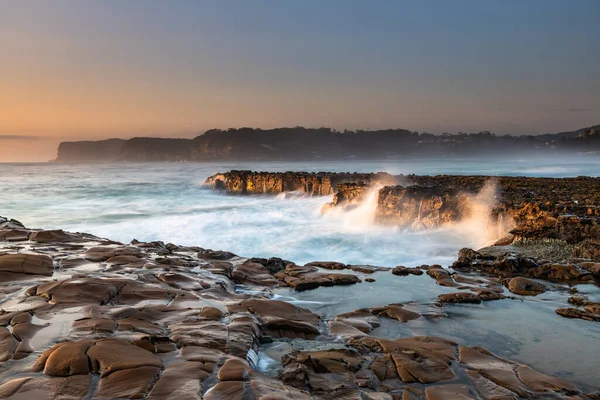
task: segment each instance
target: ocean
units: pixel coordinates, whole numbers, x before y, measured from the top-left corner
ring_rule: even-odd
[[[452,227],[428,231],[376,226],[371,222],[375,204],[366,204],[353,212],[322,215],[320,209],[331,197],[304,197],[291,194],[276,196],[229,196],[214,192],[203,186],[205,179],[212,174],[233,169],[247,169],[263,171],[329,171],[372,172],[383,171],[393,174],[428,174],[499,175],[560,177],[585,175],[600,176],[600,159],[586,157],[564,160],[495,160],[491,159],[378,161],[363,162],[261,163],[195,163],[51,164],[0,164],[0,215],[17,219],[30,227],[86,232],[124,242],[134,239],[145,241],[159,240],[184,245],[196,245],[206,248],[227,250],[243,256],[269,257],[275,256],[301,263],[317,260],[333,260],[347,263],[389,266],[441,263],[452,263],[458,249],[465,247],[480,247],[488,243],[490,238],[482,238],[481,231],[485,226]]]
[[[392,174],[444,174],[534,176],[545,177],[600,176],[600,159],[587,157],[557,160],[499,160],[495,159],[376,161],[371,162],[253,163],[175,163],[69,164],[0,164],[0,215],[17,219],[29,227],[86,232],[127,243],[133,239],[144,241],[158,240],[179,244],[226,250],[248,257],[280,257],[301,264],[311,261],[324,260],[392,267],[399,265],[411,267],[423,264],[451,265],[461,247],[479,248],[492,241],[484,222],[477,221],[431,230],[379,226],[373,223],[374,201],[370,200],[352,211],[322,215],[320,209],[331,197],[306,197],[292,193],[275,196],[232,196],[213,191],[203,186],[205,179],[214,173],[237,169],[279,171],[388,172]],[[565,377],[591,388],[597,383],[597,362],[600,358],[600,329],[596,323],[580,320],[565,320],[555,314],[554,309],[567,305],[568,291],[549,291],[541,295],[521,301],[502,301],[445,308],[446,318],[420,320],[409,327],[393,322],[384,324],[373,333],[379,336],[393,338],[420,334],[443,336],[468,345],[481,345],[503,356],[529,364],[545,372]],[[345,287],[322,288],[300,293],[284,288],[272,290],[276,297],[311,309],[326,318],[356,309],[401,302],[426,302],[443,292],[430,277],[395,277],[389,273],[374,274],[376,281],[351,288]],[[600,300],[600,289],[593,285],[578,285],[579,291],[595,301]],[[268,348],[261,355],[265,371],[270,369]]]

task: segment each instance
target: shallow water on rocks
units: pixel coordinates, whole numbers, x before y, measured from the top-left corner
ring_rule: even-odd
[[[427,275],[399,277],[387,272],[378,272],[369,275],[347,271],[359,275],[363,281],[353,286],[323,287],[298,293],[288,288],[273,289],[275,299],[283,300],[311,310],[328,320],[340,314],[363,308],[382,306],[394,303],[403,303],[408,310],[421,313],[424,317],[404,323],[392,319],[382,318],[382,325],[371,332],[372,336],[392,339],[415,336],[440,336],[466,346],[481,346],[501,356],[533,366],[544,372],[574,381],[592,390],[598,387],[597,363],[600,358],[600,324],[583,320],[567,320],[555,314],[555,309],[566,306],[569,295],[568,286],[554,285],[557,290],[552,290],[535,297],[520,296],[510,299],[483,302],[479,304],[457,304],[438,307],[436,303],[438,294],[454,292],[459,290],[436,285],[434,280]],[[263,346],[263,366],[267,371],[278,367],[269,358],[280,349],[287,348],[280,342]],[[600,288],[591,284],[574,286],[592,301],[600,301]],[[374,278],[377,282],[365,282],[366,277]],[[315,347],[322,346],[322,342],[314,342]]]

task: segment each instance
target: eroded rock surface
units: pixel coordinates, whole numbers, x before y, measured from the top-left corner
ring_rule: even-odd
[[[126,245],[85,234],[33,230],[0,218],[1,229],[17,229],[23,232],[18,242],[9,234],[0,239],[0,273],[3,277],[0,318],[0,398],[84,399],[88,398],[207,399],[346,399],[375,400],[461,398],[587,398],[577,387],[566,381],[542,374],[525,365],[504,360],[480,348],[469,348],[442,337],[422,336],[385,339],[376,336],[378,328],[390,323],[405,326],[422,323],[428,316],[418,304],[386,304],[324,318],[298,305],[271,298],[273,287],[288,286],[297,290],[361,283],[357,275],[336,271],[343,270],[398,280],[388,268],[365,265],[349,265],[333,262],[315,262],[302,266],[280,259],[244,258],[228,252],[138,240]],[[502,286],[482,276],[452,273],[438,266],[396,269],[401,274],[426,270],[445,290],[456,291],[457,285],[468,291],[448,293],[451,298],[480,299],[502,298]],[[256,363],[260,344],[273,341],[284,343],[304,343],[307,348],[284,351],[280,372],[268,376],[258,371]],[[580,313],[597,314],[598,304],[583,298],[567,316],[580,318]],[[433,298],[426,307],[438,309]]]

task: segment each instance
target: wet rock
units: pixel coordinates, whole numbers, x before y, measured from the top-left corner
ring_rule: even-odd
[[[584,320],[600,322],[600,314],[598,314],[574,308],[561,308],[556,310],[557,314],[566,318],[573,318],[584,319]]]
[[[347,267],[353,271],[358,272],[360,272],[366,274],[371,274],[377,272],[383,272],[388,271],[391,269],[387,267],[383,267],[368,265],[350,265]]]
[[[4,281],[24,279],[28,279],[28,275],[52,276],[53,272],[53,263],[51,258],[45,255],[20,253],[18,254],[8,254],[0,255],[0,277],[2,277]]]
[[[209,260],[229,260],[238,256],[230,252],[226,251],[216,251],[208,249],[207,250],[203,250],[198,253],[198,257],[201,258]]]
[[[338,270],[342,270],[347,268],[348,267],[346,264],[337,262],[325,261],[314,261],[306,264],[304,265],[310,267],[312,266],[321,268],[325,269]]]
[[[471,285],[476,285],[483,284],[486,282],[480,278],[476,278],[463,275],[456,273],[454,273],[450,275],[454,281],[458,283],[466,284]]]
[[[244,382],[240,381],[227,381],[225,382],[220,382],[215,385],[208,390],[203,396],[204,400],[243,400],[245,397],[245,386]]]
[[[468,249],[462,249],[459,253],[459,260],[452,265],[453,269],[461,271],[479,271],[488,274],[503,277],[512,277],[522,275],[526,275],[528,271],[532,270],[540,266],[536,260],[517,253],[502,251],[498,251],[493,246],[485,249],[487,254],[485,254]],[[485,250],[481,249],[482,253]]]
[[[338,321],[351,326],[359,330],[364,333],[369,333],[375,328],[380,326],[379,318],[374,315],[371,310],[365,309],[360,309],[362,310],[357,310],[347,313],[337,315],[334,319],[334,321]]]
[[[177,345],[173,342],[172,342],[170,338],[165,336],[154,335],[152,336],[145,336],[137,340],[132,341],[131,343],[136,346],[144,349],[153,353],[168,353],[177,349]]]
[[[62,230],[43,230],[41,231],[35,231],[30,235],[29,240],[39,243],[55,243],[72,242],[76,242],[82,240],[81,235],[74,234],[65,232]]]
[[[7,398],[17,400],[27,400],[32,399],[39,400],[62,399],[81,399],[86,397],[89,393],[92,379],[90,375],[76,375],[64,377],[26,377],[13,379],[0,386],[0,398]]]
[[[546,291],[545,286],[540,283],[528,278],[521,277],[517,277],[511,279],[508,283],[508,287],[509,291],[515,294],[529,296],[535,296]]]
[[[383,173],[372,174],[366,173],[331,173],[285,172],[279,173],[244,171],[237,171],[233,170],[226,173],[218,173],[208,178],[204,184],[218,190],[224,190],[229,193],[242,194],[276,194],[286,192],[300,192],[310,196],[330,195],[337,191],[338,185],[350,182],[364,183],[387,182],[392,182],[393,178],[389,174]]]
[[[422,269],[416,268],[409,268],[402,266],[398,266],[392,269],[392,274],[399,276],[408,276],[409,274],[416,275],[422,275],[423,273]]]
[[[19,341],[13,336],[9,330],[3,327],[0,327],[0,362],[6,361],[12,358],[13,355],[19,344]]]
[[[248,371],[250,367],[247,362],[240,359],[231,358],[226,361],[220,369],[217,376],[219,380],[224,381],[242,381],[247,375]]]
[[[482,376],[496,384],[507,389],[521,397],[530,398],[533,393],[533,389],[525,385],[518,377],[515,370],[518,364],[511,363],[494,355],[482,348],[461,346],[459,349],[459,361],[470,369],[477,371]]]
[[[96,343],[87,350],[86,355],[90,358],[93,370],[93,372],[100,373],[102,376],[111,375],[116,371],[124,370],[141,367],[149,367],[162,368],[162,363],[159,358],[149,352],[131,344],[125,340],[115,339],[105,339],[94,342]]]
[[[478,287],[480,288],[471,288],[470,290],[474,292],[479,297],[481,301],[485,301],[498,300],[506,298],[507,297],[502,294],[502,289],[498,290],[494,290],[489,288],[484,288]]]
[[[546,264],[539,267],[527,271],[527,275],[531,277],[553,281],[576,281],[580,282],[587,281],[593,281],[593,277],[590,272],[578,266],[571,264]]]
[[[0,241],[15,242],[25,241],[29,240],[29,238],[31,231],[24,229],[8,229],[0,229]]]
[[[200,400],[203,389],[202,383],[210,374],[204,370],[204,364],[199,362],[187,361],[170,363],[165,370],[148,395],[147,400],[180,399]]]
[[[32,368],[35,372],[43,371],[45,375],[54,376],[85,375],[90,373],[90,363],[86,353],[94,342],[90,340],[80,340],[82,341],[65,342],[57,344],[42,353],[42,354],[34,364]]]
[[[600,278],[600,263],[592,262],[583,262],[585,263],[581,263],[581,267],[585,269],[591,273],[596,279]]]
[[[211,320],[219,320],[223,317],[223,313],[220,309],[213,307],[204,307],[200,312],[200,314],[203,318]]]
[[[143,255],[142,251],[134,247],[92,247],[82,254],[82,255],[86,260],[94,262],[103,262],[114,257],[121,256],[133,256],[140,259]]]
[[[210,284],[200,279],[194,274],[187,274],[172,272],[167,273],[162,273],[157,275],[158,279],[173,287],[180,289],[191,291],[200,291],[209,288]]]
[[[293,387],[302,389],[308,387],[313,395],[331,398],[340,398],[343,392],[352,386],[351,381],[355,373],[359,372],[362,360],[358,352],[349,349],[345,350],[336,350],[311,351],[301,352],[296,351],[283,357],[284,369],[280,377],[283,382]]]
[[[143,258],[133,255],[118,255],[120,256],[115,256],[110,258],[106,260],[106,263],[116,265],[125,265],[130,264],[137,263],[143,260]]]
[[[162,368],[162,362],[151,353],[120,339],[103,339],[98,341],[86,340],[59,343],[43,353],[33,366],[34,372],[43,370],[45,375],[56,376],[64,376],[94,373],[99,373],[102,377],[111,375],[118,371],[141,367],[154,367],[158,369]]]
[[[435,279],[437,284],[442,286],[453,287],[457,287],[459,286],[451,277],[450,273],[442,268],[437,266],[432,266],[426,270],[427,275]]]
[[[241,302],[241,304],[227,307],[230,312],[234,312],[247,311],[257,316],[260,322],[263,327],[263,331],[268,335],[278,337],[288,337],[292,338],[299,337],[313,337],[319,334],[319,329],[320,317],[316,314],[306,309],[298,307],[282,301],[274,300],[253,299]]]
[[[425,394],[427,400],[444,400],[448,399],[463,400],[473,400],[477,399],[474,397],[469,389],[469,387],[463,384],[445,384],[443,385],[438,385],[432,386],[425,388]]]
[[[456,262],[457,266],[465,268],[469,268],[475,260],[481,260],[486,258],[480,253],[472,249],[468,248],[459,249],[458,258]]]
[[[575,393],[578,391],[576,387],[570,383],[562,379],[544,374],[533,370],[527,366],[519,365],[515,370],[518,377],[528,386],[537,392],[554,392]]]
[[[104,318],[87,318],[74,321],[71,326],[71,332],[76,333],[76,332],[92,334],[93,333],[108,334],[112,334],[117,327],[117,323],[113,320]]]
[[[371,367],[380,380],[384,380],[392,378],[399,378],[402,382],[409,383],[417,382],[422,383],[431,383],[454,378],[454,373],[449,365],[456,357],[456,344],[450,341],[433,337],[416,337],[391,340],[365,337],[350,340],[349,344],[362,351],[375,352],[385,354],[375,359]]]
[[[337,321],[328,321],[329,332],[331,335],[340,338],[344,340],[361,337],[366,335],[366,333],[356,327],[345,322]]]
[[[279,281],[271,275],[268,269],[261,264],[249,261],[247,261],[236,267],[232,274],[232,279],[239,284],[245,283],[246,284],[252,284],[264,286],[275,286]]]
[[[140,366],[121,370],[117,370],[107,375],[103,375],[99,381],[98,387],[95,393],[95,397],[100,398],[143,398],[158,378],[161,370],[159,367],[147,366]]]
[[[117,282],[96,278],[87,278],[79,279],[75,278],[66,280],[47,283],[39,285],[36,290],[36,295],[44,298],[48,300],[50,304],[64,305],[101,304],[106,304],[110,299],[115,297],[120,290],[125,286],[125,282]]]
[[[264,258],[251,258],[249,261],[261,264],[267,269],[270,274],[275,274],[285,269],[286,265],[291,262],[280,259],[282,258],[277,258],[273,257],[268,259]]]
[[[305,266],[303,267],[291,264],[287,266],[285,270],[278,273],[274,276],[286,285],[291,287],[298,291],[314,289],[321,286],[349,285],[360,282],[360,280],[357,276],[349,274],[329,273],[318,272],[316,267]]]
[[[384,307],[372,308],[371,312],[379,316],[395,319],[401,322],[407,322],[411,320],[417,319],[421,317],[421,315],[415,312],[404,309],[402,304],[391,304]]]
[[[377,272],[381,272],[390,270],[390,268],[385,267],[381,267],[369,265],[347,265],[343,263],[327,261],[316,261],[305,264],[305,267],[316,267],[325,269],[336,270],[341,270],[348,269],[366,274],[371,274]]]
[[[368,336],[386,317],[407,321],[420,315],[411,311],[410,304],[394,304],[342,314],[328,321],[329,332],[318,338],[323,325],[317,314],[285,302],[263,299],[272,292],[268,289],[236,292],[233,277],[246,284],[257,285],[276,274],[277,283],[286,285],[285,279],[299,279],[305,287],[337,284],[337,280],[359,279],[353,275],[320,270],[315,266],[300,267],[281,259],[247,259],[230,257],[231,261],[212,259],[230,256],[207,250],[166,245],[160,242],[134,242],[129,246],[103,240],[93,240],[83,234],[84,241],[59,243],[49,246],[28,243],[36,251],[52,255],[59,266],[55,272],[61,281],[50,281],[47,275],[27,276],[35,282],[9,282],[0,288],[3,306],[28,312],[0,312],[0,360],[5,360],[2,371],[9,373],[0,388],[0,398],[16,395],[23,399],[44,396],[51,398],[203,398],[320,399],[392,400],[441,396],[469,396],[477,398],[515,398],[517,392],[524,397],[555,398],[563,397],[584,398],[576,388],[568,383],[539,373],[523,365],[503,360],[482,349],[474,350],[476,356],[457,358],[458,344],[440,338],[414,337],[391,340]],[[278,353],[288,356],[279,380],[261,374],[252,368],[259,342],[276,341],[278,337],[295,339]],[[482,300],[502,297],[502,288],[496,281],[455,274],[451,276],[439,266],[421,267],[437,280],[464,285]],[[71,330],[52,328],[40,333],[39,343],[49,336],[49,348],[36,360],[15,362],[9,359],[28,356],[41,320],[71,326]],[[530,266],[516,257],[500,255],[502,262],[524,276],[539,267],[556,264],[537,260]],[[344,265],[362,273],[378,271],[381,267]],[[26,250],[4,242],[3,256]],[[579,312],[597,312],[596,306],[585,299]],[[578,260],[565,265],[593,269],[594,263]],[[472,267],[497,261],[474,255]],[[33,363],[33,368],[24,372],[18,368]],[[331,335],[340,338],[339,343],[330,343]],[[466,384],[470,385],[468,393],[459,389]]]
[[[481,299],[479,295],[473,293],[465,292],[456,292],[454,293],[442,294],[437,297],[441,303],[452,304],[462,303],[473,304],[477,304],[481,303]]]
[[[13,359],[21,359],[26,357],[35,350],[29,344],[30,339],[34,337],[37,332],[46,326],[34,324],[28,321],[11,321],[12,329],[12,335],[20,342],[15,351],[13,355]]]
[[[11,228],[9,229],[16,228],[25,228],[25,226],[20,222],[14,219],[9,219],[5,217],[0,216],[0,228]]]
[[[588,302],[588,301],[587,297],[581,296],[571,296],[573,297],[569,297],[568,302],[571,304],[578,306],[582,306]]]
[[[312,398],[303,390],[299,390],[286,385],[280,381],[263,375],[253,371],[250,377],[250,389],[254,398],[268,400],[292,399],[296,400],[309,400]]]
[[[403,226],[417,225],[427,228],[433,228],[459,219],[467,213],[470,205],[468,196],[452,188],[439,186],[428,186],[414,185],[409,187],[399,186],[386,186],[379,190],[378,202],[376,212],[376,220],[381,223]]]
[[[588,312],[596,314],[600,314],[600,303],[588,302],[587,301],[584,305],[584,309]]]
[[[588,238],[583,240],[574,247],[573,252],[573,257],[584,258],[596,261],[600,261],[600,238],[596,237],[597,238]]]
[[[474,370],[467,370],[466,373],[470,381],[473,385],[475,389],[483,399],[490,400],[518,400],[519,396],[515,393],[503,387],[484,377]]]

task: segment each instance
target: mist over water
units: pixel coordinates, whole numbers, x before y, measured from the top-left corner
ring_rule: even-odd
[[[72,164],[0,164],[0,214],[21,220],[26,226],[82,231],[125,242],[135,239],[145,241],[156,240],[216,249],[225,249],[244,256],[280,257],[301,263],[317,260],[334,260],[348,263],[390,266],[440,263],[444,265],[452,262],[461,246],[480,247],[499,237],[509,227],[499,227],[486,216],[493,205],[493,185],[473,198],[474,215],[454,226],[431,230],[377,226],[373,222],[377,198],[375,190],[360,207],[347,212],[337,211],[321,216],[320,208],[330,197],[305,197],[290,193],[278,196],[229,196],[206,189],[202,184],[208,175],[233,169],[247,169],[271,171],[345,171],[368,172],[384,171],[394,174],[458,174],[559,176],[600,175],[600,161],[585,156],[571,159],[546,161],[540,160],[408,160],[403,162],[311,163],[258,163]]]

